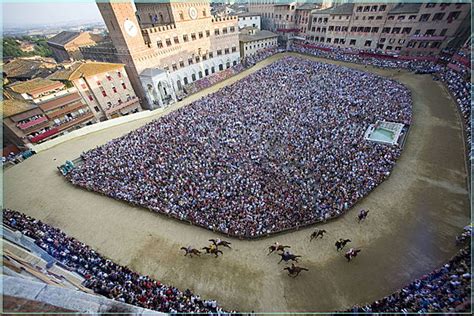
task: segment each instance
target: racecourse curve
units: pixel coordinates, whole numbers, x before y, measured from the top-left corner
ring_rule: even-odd
[[[405,148],[390,177],[345,215],[335,220],[300,230],[251,241],[231,239],[233,250],[224,250],[224,256],[217,259],[210,256],[195,258],[184,257],[179,248],[184,245],[205,246],[210,238],[220,236],[202,228],[186,224],[149,211],[72,186],[58,173],[56,166],[68,159],[76,158],[83,152],[145,124],[156,117],[135,121],[75,139],[42,152],[4,172],[4,207],[18,210],[59,228],[117,262],[163,282],[171,284],[183,290],[189,288],[202,297],[216,299],[224,308],[242,311],[289,312],[321,312],[345,309],[352,305],[370,302],[389,294],[418,277],[438,267],[456,253],[455,237],[469,221],[469,199],[462,127],[455,104],[440,82],[433,81],[429,75],[417,75],[403,71],[379,69],[352,64],[307,57],[319,61],[352,67],[395,79],[404,84],[412,91],[413,115],[412,125]],[[266,248],[275,241],[292,246],[291,251],[302,256],[301,265],[310,269],[295,279],[288,277],[283,264],[277,265],[279,257],[266,255]],[[186,99],[166,110],[165,114],[235,81],[285,55],[280,53],[265,60],[250,69]],[[348,264],[342,254],[335,251],[334,242],[340,238],[351,238],[353,246],[361,247],[363,252],[352,262]],[[326,229],[328,233],[323,240],[309,242],[309,236],[314,228]],[[365,223],[357,224],[355,218],[360,208],[372,210]]]

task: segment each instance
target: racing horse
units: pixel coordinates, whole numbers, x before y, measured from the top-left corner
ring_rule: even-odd
[[[231,243],[227,241],[223,240],[222,240],[218,238],[219,239],[210,239],[209,241],[213,243],[216,247],[221,246],[223,246],[231,249],[230,245]]]
[[[285,248],[292,248],[289,246],[280,245],[278,242],[275,242],[273,246],[272,244],[269,248],[268,246],[269,253],[266,255],[270,255],[272,253],[276,251],[280,251],[284,252],[285,250]]]
[[[318,230],[320,229],[316,230],[310,235],[310,243],[313,239],[317,239],[319,237],[323,238],[324,234],[327,233],[326,230]]]
[[[357,218],[358,222],[359,223],[360,223],[367,218],[367,216],[369,212],[369,210],[362,209],[359,213]]]
[[[280,261],[277,263],[279,264],[283,261],[287,262],[291,260],[292,261],[298,262],[298,258],[302,256],[298,255],[295,255],[287,251],[286,251],[278,255],[282,256],[281,257]]]
[[[222,255],[223,255],[223,252],[217,248],[213,243],[210,247],[203,247],[202,249],[206,251],[206,254],[214,254],[216,258],[218,257],[219,253]]]
[[[337,249],[337,251],[339,251],[343,249],[347,243],[351,242],[351,240],[349,239],[343,239],[341,238],[337,241],[336,241],[335,245]]]
[[[357,254],[362,250],[360,249],[358,249],[350,248],[348,252],[346,252],[345,256],[348,262],[349,262],[354,258],[358,255]]]
[[[292,263],[291,267],[287,267],[282,270],[287,270],[289,274],[288,275],[293,277],[296,278],[302,270],[303,271],[310,271],[306,268],[305,268],[297,266],[293,263]]]
[[[191,258],[193,254],[194,255],[200,256],[201,252],[197,249],[193,248],[190,246],[186,247],[181,247],[180,249],[185,251],[185,255],[184,256],[190,255]]]

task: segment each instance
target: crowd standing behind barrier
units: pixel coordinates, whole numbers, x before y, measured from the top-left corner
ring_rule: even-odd
[[[356,305],[345,312],[364,313],[422,313],[445,312],[464,312],[470,310],[471,292],[471,249],[469,245],[460,250],[457,255],[441,268],[421,277],[394,293],[370,304],[361,306]]]
[[[305,225],[341,215],[388,177],[401,152],[399,146],[388,146],[365,141],[364,134],[369,125],[381,119],[411,125],[411,96],[409,90],[393,80],[348,68],[291,57],[286,57],[263,68],[239,81],[170,114],[82,155],[83,163],[65,176],[73,184],[207,228],[230,235],[251,238]]]
[[[36,244],[67,267],[78,273],[86,279],[82,284],[96,293],[121,302],[166,313],[220,313],[227,314],[217,304],[216,300],[204,300],[198,295],[194,294],[188,289],[182,291],[172,286],[164,284],[147,276],[138,274],[125,266],[121,266],[102,256],[88,246],[74,238],[68,236],[60,230],[24,214],[8,209],[3,209],[3,223],[9,227],[35,240]]]

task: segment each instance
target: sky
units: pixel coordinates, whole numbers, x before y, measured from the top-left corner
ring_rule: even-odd
[[[67,22],[85,21],[90,22],[99,22],[103,21],[94,0],[83,0],[79,2],[69,1],[34,1],[30,2],[24,1],[18,1],[0,0],[2,2],[3,16],[3,25],[5,28],[23,26],[52,25]]]

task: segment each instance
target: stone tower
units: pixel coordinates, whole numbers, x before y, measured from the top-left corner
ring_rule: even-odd
[[[141,85],[139,78],[139,67],[136,63],[142,56],[146,54],[148,48],[144,41],[140,27],[135,14],[135,8],[131,2],[97,2],[97,5],[109,32],[109,35],[117,51],[117,57],[123,63],[128,74],[132,85],[142,104],[146,108],[150,108]]]

